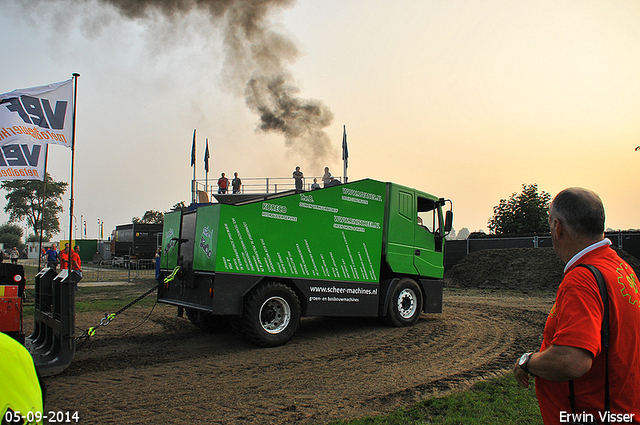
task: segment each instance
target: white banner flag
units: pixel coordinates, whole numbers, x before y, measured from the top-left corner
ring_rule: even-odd
[[[72,137],[73,85],[71,79],[66,81],[43,86],[25,89],[20,89],[0,95],[0,180],[43,180],[45,164],[45,145],[51,143],[71,147]]]
[[[45,176],[45,158],[46,144],[26,142],[20,143],[13,143],[0,146],[0,180],[44,180]]]

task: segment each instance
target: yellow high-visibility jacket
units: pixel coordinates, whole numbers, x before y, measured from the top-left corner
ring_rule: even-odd
[[[41,387],[37,376],[33,359],[27,349],[18,342],[0,331],[0,411],[1,415],[0,420],[2,423],[10,409],[14,413],[8,413],[13,416],[18,412],[24,419],[24,424],[42,424],[43,420],[37,421],[43,414],[43,400]],[[30,423],[27,419],[33,419]],[[28,412],[33,412],[29,416]]]

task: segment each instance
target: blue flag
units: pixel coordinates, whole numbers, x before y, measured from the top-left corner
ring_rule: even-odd
[[[192,146],[191,159],[191,165],[192,167],[195,165],[196,161],[195,156],[196,158],[196,129],[194,129]]]
[[[345,170],[348,166],[348,150],[347,141],[346,126],[345,124],[344,128],[342,146],[342,158],[344,162],[344,164]]]
[[[204,159],[205,166],[205,170],[208,174],[209,170],[209,156],[210,158],[208,144],[208,139],[206,139],[206,145]]]

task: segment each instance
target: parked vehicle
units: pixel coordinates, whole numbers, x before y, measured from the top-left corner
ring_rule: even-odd
[[[150,224],[130,223],[123,225],[118,225],[112,234],[112,246],[111,251],[114,258],[114,263],[119,265],[126,266],[128,259],[153,259],[157,251],[163,226],[162,224]]]

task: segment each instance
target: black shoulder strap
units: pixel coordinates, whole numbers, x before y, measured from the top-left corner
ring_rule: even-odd
[[[610,412],[609,374],[608,367],[608,350],[610,339],[609,314],[609,299],[606,284],[601,272],[595,266],[588,264],[579,264],[575,267],[584,267],[591,271],[595,278],[598,286],[604,309],[601,333],[602,349],[605,355],[605,402],[604,407],[605,411]],[[572,410],[574,410],[575,400],[574,394],[573,381],[570,381],[570,402]]]
[[[584,267],[590,270],[594,276],[598,285],[601,298],[602,298],[604,309],[601,334],[603,347],[609,348],[610,331],[609,326],[609,309],[608,294],[605,282],[603,277],[601,273],[595,266],[588,264],[579,264],[575,267]]]

